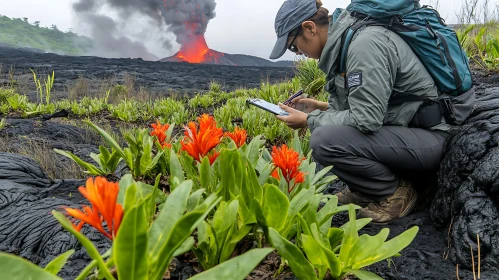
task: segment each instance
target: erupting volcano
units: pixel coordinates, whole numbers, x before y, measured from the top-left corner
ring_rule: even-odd
[[[159,60],[165,62],[180,62],[200,64],[215,64],[245,66],[278,67],[288,67],[294,64],[290,61],[272,62],[268,60],[254,56],[222,53],[209,48],[205,38],[205,34],[209,21],[215,18],[216,0],[97,0],[76,0],[72,6],[80,21],[91,30],[92,36],[96,43],[96,49],[93,55],[109,57],[124,57],[135,58],[140,57],[146,60],[157,60],[153,53],[146,47],[150,31],[160,32],[154,38],[156,46],[161,46],[164,51],[170,50],[174,47],[169,36],[170,32],[174,34],[176,43],[181,47],[175,55]],[[140,16],[141,24],[132,26],[138,29],[130,33],[126,28],[134,15]],[[109,16],[109,10],[118,15],[127,15],[127,17],[115,17]]]
[[[179,51],[167,61],[183,61],[191,63],[218,63],[219,58],[224,54],[209,49],[204,35],[209,21],[216,16],[214,10],[216,5],[215,1],[199,0],[163,0],[164,4],[162,14],[171,27],[171,29],[176,36],[176,40],[181,46]]]
[[[193,31],[190,35],[186,36],[186,42],[182,43],[180,50],[173,57],[177,61],[183,61],[191,63],[203,63],[218,64],[220,63],[219,58],[225,54],[218,52],[209,49],[207,44],[204,35],[200,34],[195,34]],[[174,59],[170,59],[170,61],[174,61]]]
[[[162,8],[162,12],[166,22],[170,26],[170,30],[175,34],[177,43],[180,44],[180,49],[175,55],[160,60],[163,62],[181,62],[201,64],[213,64],[237,66],[283,67],[289,67],[293,65],[290,61],[271,62],[265,59],[253,56],[236,54],[229,54],[216,51],[209,48],[205,38],[205,34],[209,20],[213,19],[215,15],[214,9],[216,5],[215,0],[163,0],[164,4]]]

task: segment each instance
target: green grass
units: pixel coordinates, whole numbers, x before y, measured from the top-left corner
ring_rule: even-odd
[[[489,21],[488,23],[471,25],[458,29],[456,32],[460,42],[467,54],[467,55],[476,67],[484,69],[495,70],[499,70],[499,21]]]
[[[232,131],[236,125],[247,130],[250,137],[261,135],[267,140],[274,143],[290,140],[294,132],[282,122],[278,120],[272,114],[257,108],[248,106],[245,101],[249,98],[261,98],[275,103],[282,102],[301,87],[298,80],[295,78],[290,81],[277,84],[261,83],[260,88],[248,89],[240,89],[230,92],[224,92],[218,83],[213,82],[209,85],[210,91],[204,94],[197,94],[190,98],[178,98],[170,97],[144,100],[133,94],[126,94],[126,85],[113,85],[110,91],[112,95],[123,96],[118,100],[111,100],[105,97],[91,97],[88,93],[80,99],[68,98],[55,101],[51,100],[46,104],[31,103],[25,95],[17,93],[14,88],[0,88],[0,116],[8,114],[16,114],[25,117],[31,117],[43,114],[53,113],[58,110],[65,109],[72,112],[70,118],[83,119],[98,119],[105,115],[107,119],[114,119],[126,123],[138,125],[143,127],[158,120],[164,123],[170,123],[180,127],[195,119],[204,112],[213,114],[219,126],[228,131]],[[318,97],[325,100],[327,95],[323,90]],[[81,92],[77,94],[81,97],[85,93]]]

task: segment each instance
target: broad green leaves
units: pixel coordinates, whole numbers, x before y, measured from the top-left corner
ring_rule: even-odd
[[[147,279],[148,269],[147,246],[148,239],[147,236],[147,232],[148,226],[146,216],[146,201],[142,201],[139,205],[135,205],[134,207],[127,211],[123,218],[122,223],[113,246],[113,254],[117,269],[119,279]]]
[[[43,280],[61,280],[62,278],[58,277],[50,272],[45,270],[30,262],[20,257],[0,252],[0,279],[20,279]]]
[[[237,217],[239,205],[238,200],[234,200],[229,203],[221,202],[211,221],[204,222],[198,226],[198,243],[197,247],[193,249],[201,265],[204,269],[208,269],[227,260],[232,254],[237,243],[247,235],[253,227],[246,225],[238,226]]]
[[[409,245],[416,235],[418,228],[414,227],[386,242],[389,232],[388,228],[381,230],[379,234],[372,236],[365,234],[359,237],[358,230],[364,226],[370,219],[355,220],[355,207],[350,204],[349,211],[350,221],[341,228],[320,229],[316,222],[310,217],[306,220],[299,214],[299,225],[297,245],[293,244],[288,241],[273,228],[269,228],[269,236],[271,244],[275,247],[281,256],[288,261],[293,272],[300,279],[318,279],[313,268],[317,270],[319,279],[323,279],[328,271],[333,279],[341,279],[348,274],[352,274],[361,279],[382,279],[373,273],[358,269],[394,256]],[[328,212],[334,212],[336,208],[330,206]],[[319,215],[326,218],[330,214],[323,213]],[[338,253],[336,248],[342,240]],[[331,205],[335,204],[336,200],[332,200]],[[312,207],[316,207],[312,202]],[[306,216],[314,212],[309,212]]]
[[[284,259],[288,260],[290,266],[294,274],[300,279],[307,280],[317,279],[315,273],[314,268],[306,258],[303,254],[300,249],[277,233],[277,231],[271,228],[269,230],[269,236],[272,246],[276,248],[279,253]]]
[[[244,254],[234,258],[206,271],[196,275],[190,278],[192,280],[214,280],[225,279],[242,280],[246,278],[253,270],[269,253],[274,250],[271,248],[265,248],[263,249],[255,249],[251,250]]]

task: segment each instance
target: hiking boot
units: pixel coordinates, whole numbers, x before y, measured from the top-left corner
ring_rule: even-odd
[[[388,223],[394,219],[403,217],[409,214],[415,206],[417,198],[417,193],[413,188],[411,182],[407,181],[403,181],[393,195],[382,201],[370,203],[366,207],[359,210],[358,215],[361,218],[372,218],[372,222],[380,224]]]
[[[335,194],[338,198],[338,202],[343,205],[346,205],[351,203],[362,207],[366,207],[369,203],[375,202],[375,201],[361,194],[362,193],[351,192],[349,188],[348,187],[346,188],[340,192]]]

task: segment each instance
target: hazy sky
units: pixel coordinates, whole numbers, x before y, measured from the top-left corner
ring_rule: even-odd
[[[216,16],[208,25],[206,36],[209,47],[218,51],[229,53],[239,53],[253,55],[265,58],[268,57],[275,41],[274,24],[275,15],[283,1],[279,0],[217,0]],[[30,22],[41,21],[41,26],[57,25],[60,30],[66,31],[71,28],[78,33],[86,35],[71,8],[72,0],[16,0],[0,0],[0,14],[12,17],[28,17]],[[440,14],[450,23],[456,22],[455,14],[463,0],[440,0]],[[170,50],[164,50],[154,45],[154,34],[146,34],[150,41],[146,44],[154,54],[161,58],[174,54],[178,49],[178,45],[174,44],[174,48]],[[332,12],[337,7],[346,7],[350,0],[323,0],[324,6]],[[294,55],[288,52],[282,59],[293,59]],[[421,0],[421,4],[430,4],[431,0]],[[488,0],[494,4],[499,4],[499,0]]]

